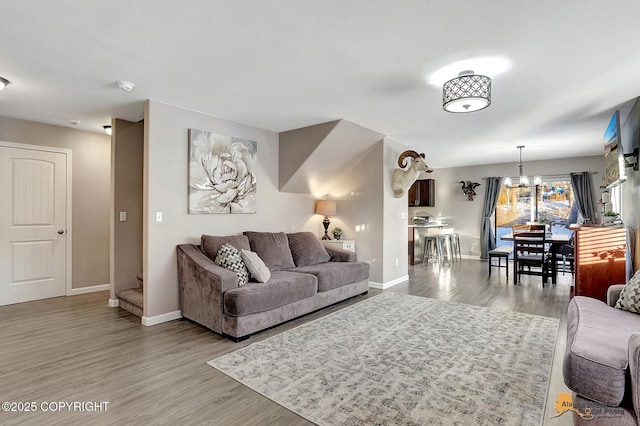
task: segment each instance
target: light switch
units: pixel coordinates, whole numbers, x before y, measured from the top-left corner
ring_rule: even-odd
[[[120,212],[119,214],[119,218],[120,222],[126,222],[127,220],[127,213],[125,212]]]
[[[156,212],[156,222],[162,222],[163,220],[163,213],[161,212]]]

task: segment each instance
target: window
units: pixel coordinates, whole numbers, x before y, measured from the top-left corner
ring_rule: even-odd
[[[552,233],[561,233],[571,234],[572,231],[568,229],[569,224],[577,221],[578,212],[575,204],[570,180],[568,176],[551,178],[543,178],[540,184],[523,187],[514,187],[502,186],[497,203],[495,218],[497,245],[510,245],[511,241],[502,241],[500,237],[511,233],[511,225],[516,224],[524,224],[528,222],[537,222],[547,224]]]

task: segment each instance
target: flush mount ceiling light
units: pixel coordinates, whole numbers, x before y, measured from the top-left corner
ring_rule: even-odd
[[[103,128],[106,134],[108,135],[112,135],[112,126],[110,125],[104,125]]]
[[[477,111],[488,107],[491,103],[491,79],[483,75],[477,75],[471,70],[467,70],[459,73],[457,77],[446,82],[443,86],[443,110],[454,113],[465,113]]]
[[[7,80],[1,77],[0,78],[0,91],[3,90],[6,86],[10,84],[11,83]]]

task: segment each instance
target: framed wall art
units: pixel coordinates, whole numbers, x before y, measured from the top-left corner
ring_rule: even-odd
[[[256,213],[256,178],[254,170],[257,154],[257,142],[248,140],[195,129],[189,129],[189,177],[188,210],[190,214],[209,214]]]

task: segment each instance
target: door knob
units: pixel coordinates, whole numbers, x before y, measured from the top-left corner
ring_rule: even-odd
[[[64,230],[61,229],[56,232],[60,235],[64,234]]]

